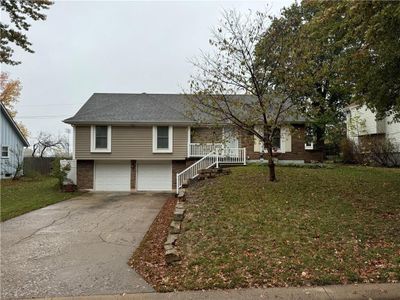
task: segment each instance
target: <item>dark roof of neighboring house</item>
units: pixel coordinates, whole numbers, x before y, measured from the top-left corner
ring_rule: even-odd
[[[193,124],[198,122],[187,116],[188,106],[187,95],[181,94],[155,94],[139,93],[135,94],[113,93],[94,93],[73,117],[63,120],[63,122],[71,124],[130,124],[134,123],[138,124],[142,123],[169,124]],[[250,101],[254,100],[254,96],[242,95],[239,97],[246,97]],[[236,97],[238,96],[232,95],[228,97]]]
[[[15,131],[19,137],[25,147],[29,147],[29,143],[22,132],[17,124],[11,116],[6,107],[0,102],[1,110],[4,114],[4,115],[8,120],[12,127]]]

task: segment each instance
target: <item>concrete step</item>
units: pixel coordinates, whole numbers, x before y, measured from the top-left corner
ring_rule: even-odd
[[[184,180],[182,184],[182,186],[183,188],[187,188],[189,185],[189,180]]]

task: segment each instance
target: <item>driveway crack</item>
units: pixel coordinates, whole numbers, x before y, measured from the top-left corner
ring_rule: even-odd
[[[70,216],[71,212],[72,211],[68,211],[68,213],[66,215],[54,220],[50,223],[37,229],[32,233],[27,236],[24,237],[13,244],[11,245],[13,246],[19,244],[19,243],[32,237],[40,231],[44,229],[48,228],[55,224],[57,222]]]
[[[324,291],[330,300],[331,299],[333,298],[331,296],[325,288],[326,287],[322,287]]]

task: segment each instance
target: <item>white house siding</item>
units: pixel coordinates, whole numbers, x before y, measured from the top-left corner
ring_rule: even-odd
[[[377,121],[374,113],[365,106],[360,107],[356,106],[352,106],[354,107],[350,107],[347,116],[347,136],[356,142],[358,142],[358,136],[365,135],[375,134],[384,132],[384,127],[382,126],[382,122]]]
[[[389,117],[387,118],[386,131],[386,137],[392,141],[394,143],[396,143],[400,148],[400,122],[393,122],[393,117]]]
[[[394,143],[400,146],[400,122],[393,122],[393,117],[389,116],[382,120],[376,120],[375,114],[365,106],[360,107],[356,106],[353,106],[349,108],[347,115],[347,137],[352,140],[358,143],[358,137],[361,136],[375,134],[385,134],[386,138],[391,140]],[[353,125],[351,127],[351,120],[353,120]],[[354,122],[354,120],[359,120],[356,122]],[[354,127],[355,123],[358,125]]]
[[[70,170],[66,172],[67,174],[67,176],[66,177],[72,181],[75,185],[77,182],[77,177],[76,173],[77,169],[77,164],[76,160],[72,159],[74,160],[60,160],[60,168],[62,168],[69,164],[70,168]]]
[[[15,154],[11,153],[11,149],[21,149],[21,155],[20,159],[23,159],[22,155],[24,146],[19,136],[15,131],[15,129],[4,114],[2,109],[1,112],[1,120],[0,124],[1,126],[0,133],[1,135],[0,139],[1,143],[1,147],[4,146],[9,146],[9,158],[1,158],[0,178],[5,178],[5,173],[9,173],[13,174],[14,170],[15,169],[11,168],[7,162],[8,161],[13,165],[15,165],[17,158],[16,160]]]

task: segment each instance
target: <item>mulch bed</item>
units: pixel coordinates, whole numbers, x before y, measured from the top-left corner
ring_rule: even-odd
[[[167,200],[146,234],[140,245],[134,253],[128,263],[133,268],[149,283],[156,289],[162,284],[162,281],[167,272],[167,265],[165,259],[164,243],[168,235],[169,227],[173,217],[173,214],[177,200],[174,196]]]

